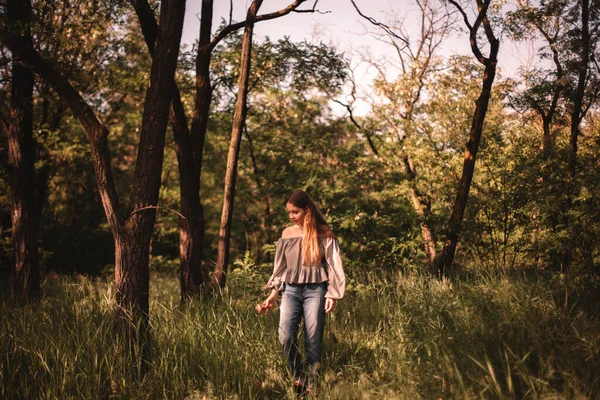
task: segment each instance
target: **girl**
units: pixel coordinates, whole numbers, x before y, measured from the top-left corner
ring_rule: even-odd
[[[345,292],[345,279],[338,242],[323,216],[307,193],[295,190],[289,197],[285,203],[289,218],[294,225],[283,230],[281,239],[277,242],[273,273],[266,286],[271,292],[267,299],[256,307],[260,314],[266,313],[275,305],[278,295],[282,292],[282,298],[280,310],[279,337],[290,370],[294,378],[294,384],[297,392],[309,392],[313,390],[321,356],[321,345],[325,322],[325,315],[334,309],[337,301],[343,297]],[[306,361],[302,363],[297,342],[297,334],[302,316],[304,320],[304,332]]]

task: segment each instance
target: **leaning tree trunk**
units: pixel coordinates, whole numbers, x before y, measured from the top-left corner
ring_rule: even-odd
[[[156,56],[152,64],[149,87],[146,96],[136,166],[131,187],[129,213],[125,216],[120,215],[120,207],[111,169],[108,145],[108,129],[101,124],[91,108],[61,73],[39,55],[31,45],[25,45],[9,35],[0,35],[0,40],[14,53],[34,67],[35,71],[54,88],[59,95],[66,101],[88,136],[98,189],[107,220],[115,241],[115,284],[117,304],[116,317],[117,325],[125,328],[134,344],[141,338],[145,337],[148,324],[149,301],[148,290],[149,285],[148,272],[149,248],[153,232],[162,168],[165,137],[170,97],[163,94],[171,91],[177,60],[185,10],[185,0],[162,0],[160,15],[160,27],[156,48]],[[143,342],[142,354],[147,354],[147,342]]]
[[[263,0],[254,0],[249,9],[247,15],[245,29],[242,42],[240,73],[238,84],[238,93],[234,115],[231,140],[228,155],[225,180],[224,199],[219,235],[217,263],[215,271],[215,280],[221,288],[225,286],[227,269],[229,261],[231,226],[235,193],[235,186],[237,174],[237,167],[241,142],[241,138],[247,110],[246,106],[251,58],[253,28],[257,12]]]
[[[37,234],[38,213],[36,209],[35,178],[35,143],[33,137],[33,96],[34,72],[22,62],[17,54],[13,54],[11,96],[11,116],[8,129],[8,161],[12,208],[12,238],[15,260],[11,270],[11,299],[16,302],[40,298],[40,283],[38,257]],[[13,36],[15,40],[27,46],[32,46],[30,23],[32,15],[31,3],[19,0],[10,0],[6,3],[11,31],[7,34]]]
[[[495,76],[497,64],[497,56],[499,48],[499,41],[495,38],[486,14],[491,0],[477,0],[479,14],[475,23],[471,26],[466,15],[460,6],[453,0],[449,0],[461,13],[470,31],[470,39],[472,51],[479,62],[485,65],[482,88],[480,95],[476,102],[476,106],[470,131],[470,136],[465,151],[462,176],[459,182],[458,190],[449,223],[446,240],[442,251],[435,268],[438,274],[446,275],[450,269],[452,265],[457,245],[461,222],[463,218],[475,167],[476,157],[491,93],[492,86]],[[490,54],[487,58],[483,56],[477,44],[477,32],[482,23],[490,46]]]

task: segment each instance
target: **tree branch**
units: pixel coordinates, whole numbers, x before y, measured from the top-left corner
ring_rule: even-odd
[[[372,139],[373,133],[371,132],[367,132],[358,122],[355,118],[353,112],[352,106],[356,100],[356,88],[353,71],[350,80],[352,86],[351,95],[353,101],[347,104],[335,99],[326,89],[325,92],[330,100],[340,105],[345,108],[349,112],[349,117],[354,126],[359,129],[360,132],[364,133],[369,145],[375,156],[379,156],[379,153]],[[350,68],[349,64],[348,66],[349,70]]]
[[[372,139],[372,132],[366,132],[362,126],[357,122],[353,114],[353,110],[349,104],[342,103],[341,101],[332,98],[331,100],[340,105],[346,108],[349,114],[349,117],[351,121],[359,130],[364,133],[370,148],[377,157],[379,155],[378,151]]]
[[[167,207],[159,206],[146,206],[134,210],[130,213],[128,217],[136,213],[149,209],[156,209],[156,210],[160,209],[164,209],[168,211],[176,214],[181,218],[185,220],[186,218],[182,214],[175,210]]]
[[[328,11],[320,11],[316,9],[316,7],[318,3],[319,0],[315,0],[315,1],[312,8],[307,10],[296,10],[298,9],[293,10],[293,12],[300,13],[316,13],[314,12],[321,14],[328,14],[332,12]]]
[[[456,1],[452,0],[448,0],[448,2],[454,5],[458,11],[462,16],[465,23],[470,32],[472,29],[472,27],[469,22],[468,17],[462,8]]]
[[[260,15],[256,17],[255,22],[257,22],[269,20],[284,16],[292,12],[316,12],[314,8],[318,1],[315,2],[312,9],[308,10],[297,10],[297,8],[308,0],[295,0],[294,2],[285,8],[275,12],[266,14]],[[211,49],[213,48],[222,40],[229,34],[234,31],[238,30],[244,27],[246,23],[245,20],[234,24],[230,24],[217,33],[217,34],[212,40],[209,45]]]
[[[90,148],[93,159],[98,188],[108,222],[113,232],[118,232],[123,224],[123,220],[119,215],[119,202],[113,178],[108,147],[108,129],[102,125],[91,108],[63,75],[53,68],[51,64],[40,56],[32,46],[25,46],[6,33],[5,25],[0,24],[0,42],[21,59],[32,67],[36,73],[50,84],[54,89],[69,105],[75,117],[79,121],[87,135],[90,143]]]
[[[384,30],[388,34],[396,39],[400,40],[402,42],[407,46],[409,46],[409,42],[404,38],[396,33],[388,26],[375,20],[374,18],[364,15],[360,10],[356,4],[354,0],[351,0],[351,2],[358,14],[362,17],[367,20],[372,24]]]
[[[477,0],[478,8],[478,15],[472,27],[468,21],[468,17],[456,0],[447,0],[456,7],[459,12],[463,17],[464,21],[468,28],[470,33],[470,43],[471,49],[474,55],[479,62],[484,65],[489,61],[481,52],[477,43],[477,33],[482,23],[484,23],[484,28],[487,37],[490,42],[491,48],[490,54],[497,53],[497,49],[500,43],[495,38],[487,20],[487,10],[491,1],[492,0]],[[487,21],[487,24],[483,21]]]
[[[486,0],[485,4],[481,4],[481,0],[478,0],[478,4],[480,4],[482,9],[480,13],[482,16],[482,21],[484,28],[485,33],[489,43],[491,47],[489,56],[485,61],[491,61],[495,62],[497,57],[498,50],[499,44],[499,40],[495,36],[491,27],[487,14],[488,7],[491,0]]]

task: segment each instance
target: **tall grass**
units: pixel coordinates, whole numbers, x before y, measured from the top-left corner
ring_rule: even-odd
[[[590,279],[576,283],[570,315],[562,315],[562,284],[539,276],[492,277],[479,275],[466,280],[442,281],[416,276],[389,275],[385,278],[364,274],[352,281],[348,295],[327,319],[320,391],[322,398],[342,399],[525,398],[600,398],[600,358],[599,283]],[[228,292],[208,302],[199,301],[178,309],[178,281],[163,274],[153,275],[151,298],[151,365],[143,378],[136,373],[118,335],[113,331],[112,316],[114,301],[110,285],[104,280],[56,277],[44,282],[44,299],[38,304],[12,310],[1,304],[0,339],[0,399],[133,398],[137,399],[270,398],[294,398],[277,339],[277,312],[258,317],[252,307],[261,299],[260,288],[262,277],[248,270],[232,275]]]

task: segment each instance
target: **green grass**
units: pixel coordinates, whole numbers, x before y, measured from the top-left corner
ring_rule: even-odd
[[[569,316],[562,315],[562,282],[537,276],[489,277],[478,275],[467,280],[443,281],[415,276],[389,275],[386,280],[365,273],[360,280],[354,277],[351,291],[327,320],[320,391],[322,399],[415,399],[600,398],[600,312],[600,283],[589,278],[574,283]],[[178,309],[178,280],[163,273],[153,275],[151,283],[151,362],[149,372],[140,379],[119,336],[113,331],[112,318],[114,303],[110,284],[101,279],[93,281],[79,277],[56,277],[45,279],[43,300],[38,304],[15,309],[1,304],[0,339],[0,398],[7,399],[115,399],[294,398],[277,340],[277,311],[261,317],[253,312],[253,305],[262,299],[260,288],[263,276],[248,270],[232,275],[228,290],[222,297],[206,302],[199,301]]]

